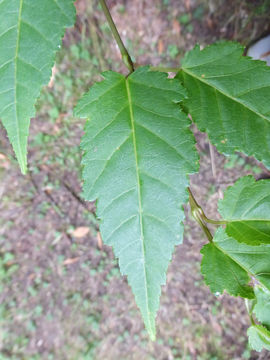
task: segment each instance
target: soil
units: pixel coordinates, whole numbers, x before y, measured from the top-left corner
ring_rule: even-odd
[[[88,359],[124,360],[219,359],[270,359],[267,352],[257,353],[248,348],[246,333],[249,321],[243,301],[224,294],[216,298],[203,282],[200,272],[200,249],[206,241],[202,232],[191,218],[186,205],[186,214],[184,243],[176,248],[167,275],[167,284],[162,290],[161,303],[157,318],[157,340],[154,344],[149,340],[126,279],[121,276],[111,248],[103,245],[98,230],[94,203],[85,203],[81,196],[80,157],[79,144],[83,129],[83,121],[72,117],[72,109],[79,97],[92,83],[100,78],[99,71],[109,69],[126,72],[99,7],[95,1],[80,0],[75,3],[78,11],[76,26],[66,33],[50,85],[44,89],[37,105],[37,116],[32,121],[29,145],[29,173],[24,178],[20,173],[3,128],[0,135],[0,359],[32,360],[45,359],[67,360]],[[205,45],[224,38],[248,44],[269,30],[270,1],[159,0],[155,1],[134,0],[118,1],[110,0],[108,4],[125,43],[138,64],[177,66],[185,52],[198,43]],[[194,127],[201,160],[200,172],[191,177],[191,186],[196,197],[209,217],[217,218],[217,202],[226,187],[242,175],[253,174],[257,177],[267,173],[266,169],[254,160],[237,153],[231,161],[214,150],[211,157],[208,139]]]

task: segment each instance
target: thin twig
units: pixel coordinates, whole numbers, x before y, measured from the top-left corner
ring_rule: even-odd
[[[111,30],[114,38],[117,43],[118,46],[124,63],[127,67],[131,74],[134,70],[134,65],[128,52],[122,40],[114,22],[111,15],[108,7],[105,0],[100,0],[100,3],[105,16],[107,20]]]
[[[216,225],[226,225],[228,222],[225,220],[216,220],[210,219],[203,214],[202,216],[204,221],[208,223],[210,223]]]
[[[245,304],[249,317],[251,323],[254,327],[255,323],[254,318],[253,319],[252,313],[255,303],[253,300],[251,307],[249,305],[249,300],[245,298]]]
[[[191,211],[193,217],[200,226],[210,242],[214,241],[213,240],[213,237],[211,233],[206,224],[207,223],[218,225],[226,224],[227,222],[223,220],[214,220],[207,218],[207,217],[204,212],[200,205],[198,204],[190,188],[188,188],[189,196],[189,200]]]
[[[226,225],[228,221],[224,220],[217,220],[209,219],[205,214],[203,210],[199,204],[197,202],[190,188],[188,188],[189,196],[190,196],[189,200],[191,208],[191,210],[196,212],[204,222],[210,223],[216,225]]]
[[[191,211],[193,217],[200,226],[205,234],[209,241],[210,242],[214,241],[213,240],[213,237],[210,231],[206,225],[204,221],[202,216],[203,212],[202,208],[199,206],[194,197],[192,193],[190,188],[188,188],[189,196],[189,200]]]
[[[50,202],[54,210],[60,218],[65,218],[65,215],[62,210],[54,199],[48,191],[44,190],[42,191]],[[40,193],[40,190],[35,180],[32,172],[29,166],[28,174],[29,178],[37,193]]]

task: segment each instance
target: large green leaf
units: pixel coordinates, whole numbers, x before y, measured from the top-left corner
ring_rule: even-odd
[[[185,91],[176,79],[167,79],[165,74],[149,71],[148,67],[142,67],[127,77],[114,72],[104,72],[104,81],[93,86],[79,103],[75,111],[75,115],[88,118],[82,143],[84,154],[83,159],[84,197],[88,200],[97,200],[97,214],[101,221],[101,234],[105,243],[112,246],[119,263],[122,274],[126,275],[140,309],[147,329],[152,339],[155,337],[155,317],[159,306],[160,286],[166,282],[166,271],[175,245],[181,243],[183,228],[182,221],[185,216],[181,205],[188,200],[186,189],[188,182],[186,174],[194,172],[198,169],[198,159],[194,144],[194,138],[189,129],[190,121],[180,110],[179,102],[185,97]]]
[[[219,211],[221,215],[228,223],[226,227],[227,234],[233,237],[240,242],[244,242],[251,245],[257,245],[263,243],[270,244],[270,180],[263,180],[257,181],[251,176],[247,176],[242,178],[241,178],[231,187],[227,189],[224,195],[224,199],[219,202]]]
[[[221,153],[230,154],[237,150],[264,162],[270,168],[270,68],[263,62],[242,56],[243,50],[241,45],[231,42],[220,42],[207,47],[201,51],[198,45],[185,56],[179,76],[188,90],[189,96],[186,104],[191,115],[201,131],[206,131],[211,141]]]
[[[34,105],[40,92],[42,86],[48,83],[51,73],[55,52],[60,46],[60,41],[66,27],[72,25],[75,20],[75,9],[73,4],[74,0],[0,0],[0,117],[7,132],[23,173],[26,173],[27,163],[27,139],[29,130],[30,120],[35,114]]]
[[[209,285],[212,292],[221,292],[226,289],[230,294],[237,296],[238,295],[250,298],[255,296],[244,296],[245,294],[246,286],[251,278],[252,278],[263,285],[270,291],[270,245],[251,246],[246,244],[242,244],[226,234],[224,228],[219,228],[216,232],[213,242],[204,246],[201,251],[204,255],[202,261],[202,272],[204,276],[206,284]]]

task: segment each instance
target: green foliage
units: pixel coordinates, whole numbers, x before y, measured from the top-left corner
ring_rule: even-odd
[[[217,147],[218,151],[231,156],[235,151],[240,151],[250,156],[254,156],[258,160],[263,161],[266,166],[270,167],[270,104],[268,100],[270,96],[270,69],[265,63],[241,56],[244,48],[237,43],[229,42],[220,42],[207,47],[201,51],[198,45],[191,51],[186,54],[178,76],[188,90],[189,96],[186,105],[194,121],[201,131],[206,131],[212,143]]]
[[[248,330],[249,342],[251,348],[257,351],[261,351],[263,348],[270,351],[270,291],[260,286],[256,286],[254,290],[255,291],[256,299],[254,300],[250,310],[250,313],[252,325]],[[256,316],[257,320],[259,320],[261,324],[256,324],[251,314],[252,310]]]
[[[270,245],[253,246],[241,243],[225,234],[225,229],[219,228],[214,237],[213,241],[203,247],[201,251],[203,255],[201,269],[206,283],[214,294],[218,295],[225,290],[230,294],[236,296],[240,296],[244,298],[252,299],[253,304],[252,308],[257,318],[262,323],[257,326],[252,319],[252,326],[248,329],[249,343],[253,350],[260,351],[264,348],[270,351],[270,333],[269,329],[270,321],[270,280],[269,276],[270,272]],[[250,285],[252,279],[257,284],[261,284],[264,286],[256,286],[254,290]]]
[[[0,6],[0,117],[6,130],[21,168],[22,173],[26,173],[27,165],[26,155],[27,153],[27,142],[30,120],[35,114],[34,106],[42,86],[46,85],[50,79],[55,53],[60,46],[60,41],[66,27],[72,26],[75,20],[75,9],[73,4],[74,0],[42,0],[38,1],[24,0],[1,0]]]
[[[242,244],[237,241],[231,237],[227,236],[223,228],[219,228],[215,234],[213,244],[226,256],[228,262],[228,259],[232,260],[242,268],[247,274],[251,276],[266,287],[266,288],[270,290],[270,280],[269,276],[270,270],[270,245],[251,246],[246,244]],[[209,274],[203,274],[206,276],[213,276],[215,275]],[[229,292],[225,285],[224,288]],[[232,275],[230,279],[233,279]]]
[[[224,199],[219,202],[219,211],[223,219],[227,221],[226,231],[228,235],[233,237],[240,242],[244,242],[251,245],[258,245],[262,243],[270,244],[270,180],[261,180],[256,182],[252,176],[248,176],[240,179],[231,187],[226,190],[224,197]]]
[[[134,71],[134,65],[119,36],[105,2],[100,3],[120,49],[124,62],[130,71],[128,77],[111,71],[103,73],[105,80],[94,85],[87,94],[83,96],[76,108],[75,115],[87,119],[84,136],[82,140],[83,160],[84,198],[90,201],[97,200],[97,216],[100,220],[100,229],[104,243],[112,246],[119,261],[121,273],[127,277],[151,339],[155,338],[155,319],[159,304],[161,285],[165,284],[167,268],[172,256],[174,246],[182,242],[184,213],[183,206],[187,200],[188,175],[198,170],[198,159],[194,137],[189,128],[190,122],[182,108],[191,114],[193,120],[202,131],[206,131],[212,143],[224,154],[233,155],[236,150],[250,155],[270,167],[270,68],[263,63],[242,56],[243,49],[238,43],[222,42],[209,46],[202,50],[197,46],[185,56],[181,69],[175,79],[168,79],[166,74],[153,71],[148,67],[140,67]],[[253,177],[244,177],[227,189],[224,198],[219,204],[219,211],[223,218],[222,222],[207,219],[194,199],[191,207],[193,215],[207,236],[209,243],[202,248],[202,273],[212,292],[219,294],[225,290],[232,295],[252,299],[255,313],[261,324],[257,326],[251,317],[252,326],[248,330],[250,344],[255,350],[270,349],[269,313],[270,265],[270,181],[266,180],[256,182]],[[26,172],[27,139],[31,117],[35,115],[34,106],[41,89],[49,80],[54,57],[66,28],[74,23],[75,11],[73,0],[0,0],[0,116],[20,165],[22,173]],[[73,59],[98,64],[97,59],[91,58],[88,52],[74,44],[70,49]],[[35,136],[33,144],[48,147],[52,139],[47,135]],[[213,240],[206,221],[216,224],[226,224],[226,229],[218,228]],[[184,15],[178,21],[192,32],[191,15]],[[48,112],[56,120],[63,109],[60,103]],[[175,45],[169,45],[168,52],[173,59],[180,54]],[[67,74],[64,84],[69,88],[70,95],[75,91]],[[6,268],[12,259],[4,259],[1,276],[6,275]],[[27,290],[31,296],[36,297],[36,290],[30,286]],[[42,209],[45,216],[49,206],[44,202]],[[67,158],[72,152],[68,148],[62,157]],[[43,308],[37,307],[35,313],[38,317]],[[226,166],[234,166],[235,157]],[[258,285],[254,295],[253,282]],[[80,85],[84,85],[90,79],[85,79]],[[193,18],[201,18],[199,12]],[[89,76],[88,64],[85,76]],[[59,256],[59,263],[63,263],[63,258]],[[62,160],[63,167],[68,165]]]
[[[267,330],[264,326],[260,325],[252,325],[247,331],[249,339],[249,343],[252,348],[253,349],[259,352],[264,348],[270,351],[270,331]]]
[[[213,293],[217,295],[222,294],[225,289],[230,294],[234,296],[240,296],[246,298],[253,298],[254,296],[253,288],[248,285],[250,279],[247,272],[232,258],[227,253],[222,251],[215,242],[211,242],[203,247],[201,251],[203,255],[201,266],[201,270],[206,283],[210,288]],[[217,234],[217,237],[223,234]]]
[[[88,118],[82,143],[84,152],[83,161],[84,195],[87,200],[97,200],[97,214],[101,221],[101,234],[105,243],[113,246],[115,254],[119,259],[121,273],[128,276],[128,281],[135,295],[136,301],[140,309],[147,329],[153,339],[155,336],[155,318],[159,303],[160,285],[165,284],[167,268],[175,245],[181,243],[183,230],[182,222],[184,215],[181,205],[187,201],[186,188],[188,184],[186,174],[196,172],[198,162],[193,136],[189,129],[189,120],[180,110],[178,103],[184,99],[185,91],[177,80],[168,79],[164,73],[152,72],[146,66],[138,69],[128,77],[112,72],[103,73],[104,81],[93,86],[79,103],[74,115]]]
[[[266,327],[270,330],[270,291],[261,287],[256,286],[258,287],[255,287],[256,303],[253,310],[255,314],[257,319]]]

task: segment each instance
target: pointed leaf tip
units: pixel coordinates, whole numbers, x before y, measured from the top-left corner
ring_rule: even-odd
[[[20,167],[22,175],[26,175],[27,173],[27,163],[25,162],[23,163],[19,162]]]

